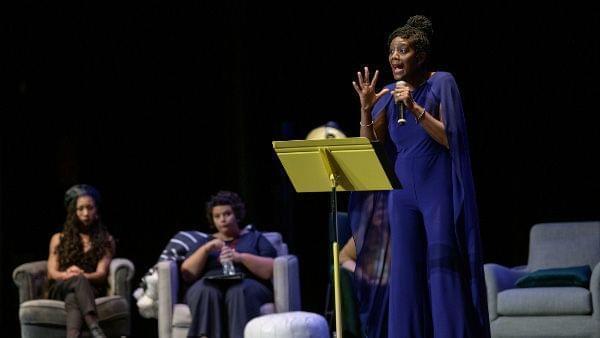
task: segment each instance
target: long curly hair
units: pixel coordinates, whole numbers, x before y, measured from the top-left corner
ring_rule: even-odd
[[[56,250],[59,260],[59,269],[63,270],[72,265],[78,265],[87,272],[95,270],[97,262],[108,253],[113,253],[113,247],[110,239],[110,235],[102,222],[100,216],[100,211],[97,199],[90,195],[95,203],[99,217],[86,227],[78,218],[76,212],[76,204],[78,197],[86,195],[81,195],[76,198],[73,198],[67,206],[67,214],[59,244]],[[86,232],[90,238],[91,248],[89,253],[84,254],[83,243],[79,235]]]

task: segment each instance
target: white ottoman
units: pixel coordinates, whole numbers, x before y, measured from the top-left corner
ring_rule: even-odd
[[[244,334],[244,338],[329,338],[329,331],[327,323],[324,317],[318,314],[314,313],[298,311],[288,312],[264,315],[255,318],[249,321],[245,327]]]

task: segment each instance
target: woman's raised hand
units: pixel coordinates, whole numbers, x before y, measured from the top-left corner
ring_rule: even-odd
[[[380,91],[376,94],[375,87],[378,79],[379,73],[377,69],[371,80],[369,80],[370,76],[368,67],[364,67],[364,74],[357,72],[358,82],[352,82],[354,88],[358,95],[360,100],[361,108],[366,111],[370,110],[377,101],[385,94],[390,90],[385,88]]]

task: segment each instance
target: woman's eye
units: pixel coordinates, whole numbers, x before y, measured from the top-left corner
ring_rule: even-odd
[[[394,53],[394,52],[398,52],[400,54],[406,54],[408,52],[407,48],[403,48],[405,47],[402,48],[390,49],[389,53],[390,55]]]

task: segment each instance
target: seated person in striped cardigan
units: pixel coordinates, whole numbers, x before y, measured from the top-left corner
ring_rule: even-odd
[[[245,205],[236,193],[225,191],[221,191],[207,202],[206,209],[207,219],[216,232],[211,235],[198,231],[180,231],[172,238],[159,257],[159,261],[170,260],[180,262],[182,278],[189,288],[184,299],[190,306],[192,314],[192,326],[188,334],[193,337],[198,336],[219,337],[229,331],[229,337],[241,337],[246,322],[259,314],[259,309],[262,304],[272,301],[273,296],[271,281],[273,266],[273,259],[277,252],[267,239],[250,225],[240,229],[239,222],[243,219],[245,212]],[[154,268],[142,279],[146,289],[141,288],[136,291],[140,313],[147,318],[157,318],[157,275]],[[245,278],[237,283],[220,284],[211,278],[224,273],[220,262],[225,260],[231,260],[236,271],[243,273]],[[198,317],[194,312],[201,316],[215,312],[198,309],[206,304],[205,300],[211,304],[223,309],[220,313],[227,314],[227,318],[220,317],[212,318],[208,321]],[[239,306],[241,296],[245,306]]]
[[[189,286],[185,295],[185,302],[189,305],[192,317],[192,321],[187,337],[205,337],[214,338],[223,337],[242,338],[245,325],[251,319],[260,315],[260,306],[273,300],[273,290],[271,279],[273,273],[274,259],[277,255],[276,250],[266,238],[259,231],[247,231],[240,228],[239,223],[243,219],[245,211],[244,203],[235,192],[221,191],[206,203],[206,217],[216,231],[205,239],[195,251],[189,252],[181,267],[182,280]],[[212,277],[228,274],[221,265],[226,261],[233,262],[236,271],[242,273],[244,277],[235,281],[228,279],[216,279]]]

